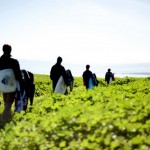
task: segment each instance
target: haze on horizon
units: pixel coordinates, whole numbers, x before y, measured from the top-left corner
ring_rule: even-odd
[[[56,61],[57,56],[62,56],[64,65],[71,64],[85,64],[97,65],[101,64],[144,63],[150,62],[149,60],[150,52],[150,1],[148,0],[75,0],[54,0],[56,1],[48,0],[28,0],[24,1],[16,0],[11,1],[5,0],[0,0],[0,18],[1,22],[0,35],[0,42],[1,48],[6,42],[12,46],[12,55],[19,60],[27,60],[50,61],[53,65]]]

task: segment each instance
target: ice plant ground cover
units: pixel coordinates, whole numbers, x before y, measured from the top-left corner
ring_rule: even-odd
[[[32,150],[58,150],[62,149],[69,150],[108,150],[112,149],[131,150],[135,149],[146,150],[150,149],[150,78],[118,78],[109,86],[107,86],[102,78],[98,78],[100,84],[92,90],[87,91],[83,85],[82,78],[78,77],[75,78],[74,89],[67,95],[63,95],[52,93],[51,82],[48,75],[35,75],[35,83],[36,89],[33,107],[29,106],[27,112],[13,113],[13,119],[6,123],[0,127],[0,150],[28,150],[32,148]],[[0,114],[3,109],[3,103],[1,97]]]

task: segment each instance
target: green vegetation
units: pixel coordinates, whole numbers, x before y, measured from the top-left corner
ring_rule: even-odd
[[[13,119],[0,128],[0,149],[3,150],[58,150],[62,149],[69,150],[111,150],[115,149],[128,150],[138,149],[142,150],[146,150],[150,149],[150,83],[150,78],[117,78],[110,86],[106,86],[103,78],[99,78],[99,86],[92,90],[86,91],[81,78],[75,78],[74,90],[68,95],[52,94],[50,77],[46,75],[35,75],[35,81],[36,89],[33,108],[29,106],[27,112],[16,113],[13,115]],[[0,109],[1,114],[3,107],[1,104]]]

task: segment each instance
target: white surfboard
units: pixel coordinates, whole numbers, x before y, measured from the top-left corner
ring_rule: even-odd
[[[88,89],[93,89],[94,87],[94,85],[91,77],[89,80],[89,85]]]
[[[3,69],[5,70],[0,70],[0,92],[5,93],[10,93],[16,91],[17,82],[16,81],[14,73],[12,69]]]
[[[65,94],[67,87],[62,76],[61,75],[57,83],[55,88],[55,92],[62,94]]]
[[[109,81],[109,85],[112,81],[112,77],[110,77]]]

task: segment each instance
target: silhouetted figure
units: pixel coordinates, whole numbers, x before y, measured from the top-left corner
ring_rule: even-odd
[[[0,58],[0,70],[7,69],[12,69],[14,72],[16,80],[21,84],[22,84],[22,77],[20,67],[18,60],[11,58],[11,51],[12,49],[10,45],[4,44],[2,50],[3,48],[3,54]],[[4,109],[1,116],[1,120],[4,120],[10,117],[11,117],[11,108],[13,103],[15,99],[15,92],[11,92],[13,93],[3,93],[4,107]]]
[[[89,83],[90,77],[92,80],[92,72],[89,70],[90,66],[91,65],[86,65],[86,69],[83,73],[82,78],[83,76],[83,78],[84,87],[85,85],[87,90],[89,87]]]
[[[34,77],[33,73],[32,73],[29,71],[25,70],[21,70],[22,74],[23,84],[25,93],[24,106],[24,110],[26,110],[28,105],[28,100],[30,100],[30,105],[33,105],[33,102],[35,90]]]
[[[98,81],[95,73],[92,74],[92,79],[94,86],[98,86],[99,81]]]
[[[66,85],[68,85],[67,81],[67,77],[65,69],[61,64],[62,63],[62,59],[63,58],[59,57],[58,56],[56,64],[53,66],[52,67],[50,71],[50,79],[51,79],[53,83],[52,82],[53,86],[52,84],[53,91],[54,93],[55,89],[56,85],[61,75],[62,75],[63,78]]]
[[[114,80],[114,74],[112,73],[110,68],[109,68],[105,75],[105,80],[107,83],[108,84],[112,83],[110,82]]]
[[[70,69],[66,70],[67,78],[68,85],[70,89],[71,92],[73,89],[74,79],[70,70],[68,70]]]

